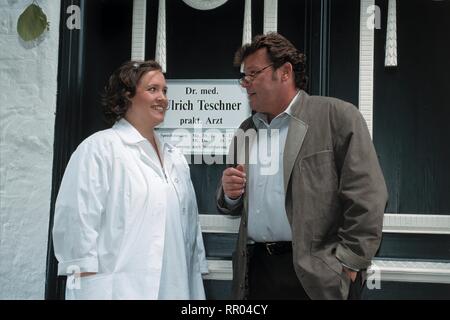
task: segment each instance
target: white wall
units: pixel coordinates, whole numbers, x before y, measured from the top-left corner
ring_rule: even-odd
[[[47,242],[51,186],[55,113],[56,102],[60,1],[38,0],[37,2],[44,10],[50,23],[50,30],[38,41],[31,43],[24,43],[19,37],[16,31],[18,17],[32,1],[28,0],[0,0],[0,224],[0,299],[44,299]]]

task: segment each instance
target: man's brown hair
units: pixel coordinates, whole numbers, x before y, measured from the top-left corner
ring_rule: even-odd
[[[254,53],[259,49],[266,48],[269,59],[273,65],[275,70],[287,62],[291,63],[293,68],[295,83],[296,87],[305,91],[307,86],[306,65],[305,67],[306,56],[295,48],[295,47],[291,42],[281,35],[275,32],[271,32],[264,35],[258,35],[254,37],[252,43],[246,44],[237,50],[234,59],[234,66],[240,66],[246,57]]]

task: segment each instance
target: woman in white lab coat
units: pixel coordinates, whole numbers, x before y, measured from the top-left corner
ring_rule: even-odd
[[[95,133],[81,143],[71,157],[63,178],[56,203],[53,231],[53,240],[55,255],[58,261],[58,275],[69,275],[66,288],[66,299],[205,299],[202,274],[208,272],[200,227],[195,194],[190,178],[189,167],[183,155],[174,147],[159,138],[153,129],[163,121],[168,104],[166,82],[160,66],[155,61],[135,62],[124,63],[110,78],[104,96],[104,114],[114,123],[111,129]]]

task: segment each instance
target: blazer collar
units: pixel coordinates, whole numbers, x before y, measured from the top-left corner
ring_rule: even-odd
[[[302,113],[303,112],[305,103],[309,96],[305,91],[302,90],[301,89],[292,104],[291,107],[290,113],[292,117],[296,118],[300,121]]]
[[[286,140],[283,158],[283,177],[285,194],[287,192],[287,188],[294,165],[299,153],[301,148],[308,129],[308,125],[303,121],[301,119],[301,114],[304,109],[304,106],[308,95],[303,91],[301,90],[292,105],[292,115],[291,120],[289,124],[288,134]]]

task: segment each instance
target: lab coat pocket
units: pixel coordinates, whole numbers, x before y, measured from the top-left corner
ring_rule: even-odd
[[[79,285],[73,286],[69,288],[66,288],[66,300],[112,300],[112,274],[96,274],[94,275],[87,276],[79,278]]]

